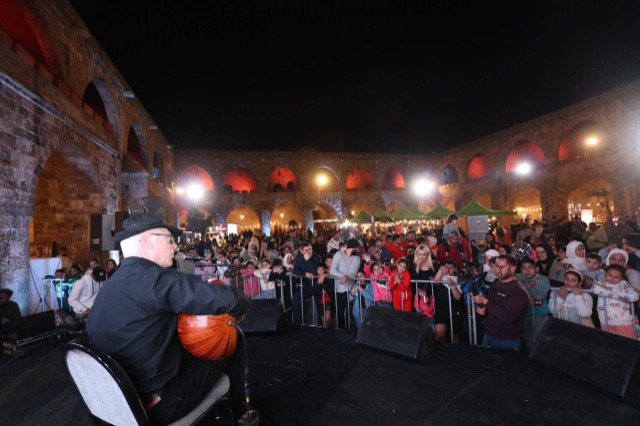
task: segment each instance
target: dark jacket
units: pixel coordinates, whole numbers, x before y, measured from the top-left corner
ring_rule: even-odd
[[[159,390],[177,374],[182,360],[186,353],[179,342],[177,334],[177,321],[179,312],[194,314],[218,314],[227,312],[236,317],[246,313],[250,301],[234,287],[223,285],[211,285],[203,282],[201,277],[162,267],[146,259],[130,257],[124,259],[121,265],[97,295],[87,321],[87,332],[91,342],[100,349],[114,358],[125,370],[139,393],[150,393]]]
[[[484,327],[487,333],[494,337],[513,340],[521,338],[525,320],[530,302],[527,291],[514,278],[513,280],[500,283],[496,282],[491,288],[487,296],[488,302],[486,305],[486,318],[484,321]]]

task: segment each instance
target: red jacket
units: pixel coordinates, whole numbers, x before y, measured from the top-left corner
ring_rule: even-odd
[[[464,264],[472,260],[472,251],[469,243],[466,239],[462,238],[459,245],[453,246],[449,245],[448,243],[439,249],[437,253],[438,260],[442,265],[447,257],[451,258],[456,261],[457,268],[462,268]]]
[[[398,247],[395,243],[396,242],[393,242],[387,246],[390,252],[391,259],[393,259],[393,261],[397,261],[399,259],[403,257],[406,257],[406,253],[407,249],[408,246],[406,242]]]
[[[388,282],[388,286],[392,291],[394,308],[398,310],[411,311],[412,295],[410,287],[411,283],[410,284],[411,279],[409,271],[405,270],[400,277],[402,281],[396,285],[395,279],[399,272],[396,270],[392,272]]]

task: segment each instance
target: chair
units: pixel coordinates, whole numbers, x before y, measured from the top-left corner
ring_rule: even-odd
[[[132,383],[120,365],[109,356],[83,339],[78,339],[65,345],[63,356],[68,372],[92,418],[98,424],[108,423],[116,426],[133,425],[148,426],[150,423],[143,406]],[[196,423],[200,420],[215,406],[230,402],[225,396],[230,389],[230,382],[227,375],[223,374],[213,388],[189,414],[170,425],[191,425]]]

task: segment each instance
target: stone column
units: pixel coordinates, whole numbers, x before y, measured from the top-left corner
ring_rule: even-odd
[[[305,225],[305,229],[310,229],[313,233],[314,228],[313,215],[313,209],[305,209],[304,211]]]
[[[260,217],[261,231],[268,236],[271,234],[271,226],[270,222],[271,212],[268,210],[261,210],[260,213]]]

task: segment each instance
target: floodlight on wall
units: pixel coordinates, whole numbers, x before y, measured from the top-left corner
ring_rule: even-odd
[[[416,195],[421,197],[426,195],[432,192],[435,188],[435,182],[425,178],[421,178],[414,182],[414,191]]]
[[[324,174],[319,174],[316,179],[316,183],[317,181],[318,185],[323,186],[327,184],[328,182],[328,177]]]
[[[188,186],[186,190],[186,194],[189,199],[193,201],[197,201],[201,200],[204,196],[204,189],[201,185],[194,183],[193,183]]]
[[[530,164],[526,162],[522,162],[515,168],[515,172],[520,175],[527,175],[531,173],[532,169],[531,165]]]
[[[586,143],[589,146],[594,146],[598,144],[598,138],[594,136],[587,138]]]
[[[183,187],[181,186],[177,186],[175,189],[175,193],[178,195],[184,195],[185,191]]]

